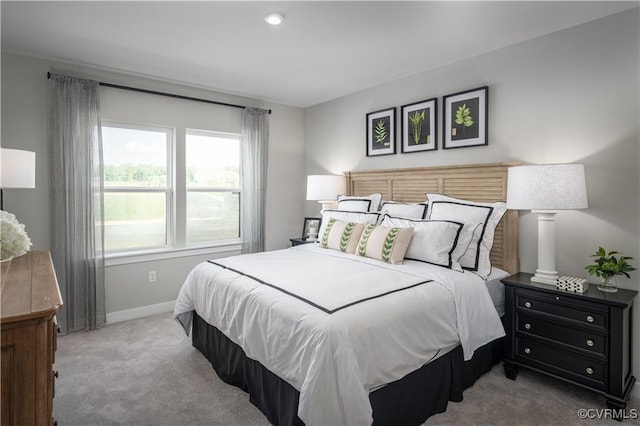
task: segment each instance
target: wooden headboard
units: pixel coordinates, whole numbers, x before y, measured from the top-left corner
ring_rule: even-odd
[[[498,164],[488,164],[397,169],[366,171],[356,171],[344,172],[347,179],[347,190],[349,195],[367,195],[373,193],[382,193],[382,200],[391,200],[401,202],[422,202],[426,200],[425,193],[438,193],[458,198],[480,202],[505,201],[507,188],[507,169],[520,163],[500,163]],[[491,264],[510,273],[519,272],[518,237],[518,213],[514,210],[507,210],[495,232],[494,243],[491,253]]]

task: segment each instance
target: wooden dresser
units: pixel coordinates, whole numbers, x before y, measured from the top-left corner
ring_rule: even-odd
[[[53,371],[54,356],[56,348],[57,330],[54,317],[63,304],[51,258],[49,252],[33,251],[1,264],[1,356],[1,425],[53,425],[53,409],[54,383],[57,373]]]

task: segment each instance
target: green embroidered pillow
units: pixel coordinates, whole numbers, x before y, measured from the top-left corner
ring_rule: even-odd
[[[370,224],[367,224],[363,231],[358,244],[357,255],[378,259],[393,264],[402,264],[407,250],[412,237],[413,229],[409,227],[405,228],[395,227],[387,227]]]
[[[348,222],[344,222],[334,219],[330,219],[323,233],[320,237],[320,247],[337,250],[348,253],[355,253],[359,240],[365,225],[361,223]]]

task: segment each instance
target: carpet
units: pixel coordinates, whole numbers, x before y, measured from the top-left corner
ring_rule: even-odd
[[[201,426],[256,426],[269,424],[264,417],[250,402],[246,393],[221,381],[203,355],[194,349],[179,324],[168,313],[107,325],[99,330],[72,333],[58,338],[58,349],[54,368],[59,371],[54,398],[54,416],[60,426],[125,425],[150,426],[196,425]],[[459,403],[450,402],[446,412],[429,418],[427,425],[615,425],[611,419],[593,418],[605,414],[596,410],[606,408],[604,398],[596,393],[521,368],[516,381],[506,379],[500,363],[464,392],[464,400]],[[628,419],[624,420],[624,425],[640,425],[640,400],[632,398],[627,409]],[[588,418],[580,419],[581,409],[586,411]]]

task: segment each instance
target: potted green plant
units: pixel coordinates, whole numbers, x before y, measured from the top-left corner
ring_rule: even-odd
[[[618,275],[623,275],[630,279],[628,272],[636,270],[628,261],[634,258],[627,256],[622,256],[620,252],[615,251],[607,252],[603,247],[599,247],[597,252],[591,255],[594,259],[594,263],[585,267],[589,274],[600,278],[600,282],[598,285],[598,289],[605,292],[613,292],[617,291],[617,284],[615,278]]]

